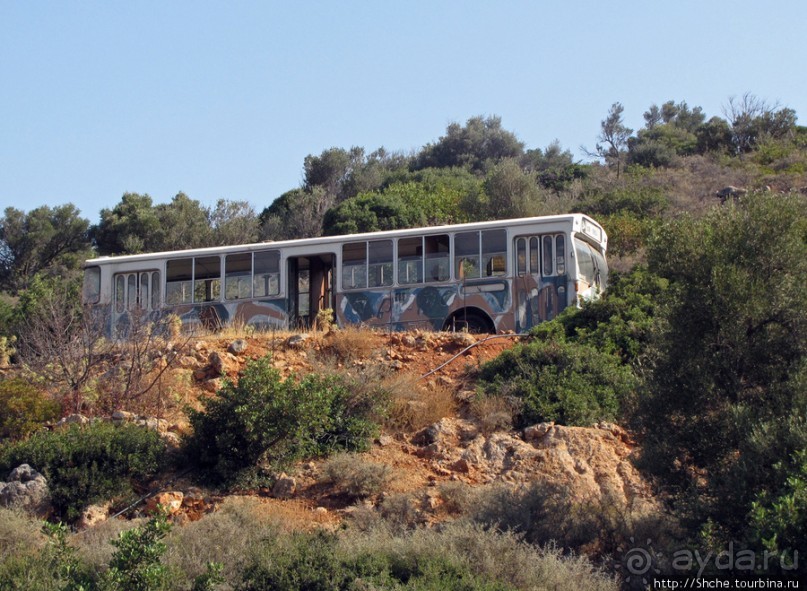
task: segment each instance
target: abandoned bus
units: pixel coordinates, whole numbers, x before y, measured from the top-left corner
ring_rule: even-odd
[[[84,301],[104,312],[110,334],[123,334],[134,310],[152,318],[175,313],[185,325],[215,328],[231,323],[259,328],[310,328],[320,310],[332,309],[337,325],[358,324],[397,330],[416,328],[486,332],[523,331],[586,299],[597,297],[607,284],[606,233],[598,223],[581,213],[337,236],[133,255],[94,258],[85,262]]]

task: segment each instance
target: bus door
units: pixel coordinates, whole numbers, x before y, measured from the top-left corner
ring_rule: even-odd
[[[288,311],[290,327],[311,328],[319,311],[327,308],[334,309],[333,271],[334,263],[334,256],[330,253],[300,257],[290,257],[287,263],[288,267]]]
[[[116,274],[113,279],[114,287],[114,296],[112,326],[116,337],[123,337],[127,336],[135,323],[146,320],[143,316],[148,317],[149,313],[159,309],[161,301],[161,289],[160,272],[156,270],[144,270]]]
[[[516,325],[519,332],[527,329],[543,321],[555,318],[568,304],[568,284],[567,241],[565,235],[558,233],[516,237],[514,246],[516,275],[514,286],[516,306]]]

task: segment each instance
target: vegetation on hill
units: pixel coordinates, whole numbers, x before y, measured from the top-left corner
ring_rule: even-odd
[[[302,183],[257,211],[245,202],[223,200],[210,209],[180,192],[168,203],[155,205],[150,196],[128,192],[91,223],[70,204],[22,211],[10,206],[0,220],[0,360],[26,366],[27,381],[0,378],[0,474],[25,461],[52,479],[58,517],[73,520],[89,500],[125,492],[132,480],[149,477],[163,464],[162,445],[155,436],[102,424],[60,432],[36,433],[59,412],[86,409],[101,414],[128,404],[146,409],[163,403],[162,369],[176,360],[182,347],[170,347],[151,330],[147,349],[124,349],[93,334],[91,320],[77,304],[80,261],[94,254],[119,254],[579,211],[594,215],[607,229],[612,280],[605,296],[533,329],[530,339],[477,370],[479,390],[470,410],[497,427],[553,421],[577,426],[612,420],[628,428],[640,444],[639,466],[654,480],[676,526],[677,544],[718,552],[729,547],[776,554],[783,572],[807,539],[807,362],[807,290],[807,128],[797,125],[796,112],[749,95],[729,100],[722,118],[675,100],[648,107],[641,130],[627,128],[621,103],[612,104],[601,124],[590,163],[577,162],[557,141],[542,149],[530,149],[496,117],[475,117],[449,126],[444,135],[412,154],[335,147],[305,158]],[[418,427],[416,389],[379,407],[371,375],[357,382],[325,366],[317,374],[283,379],[266,358],[247,365],[237,382],[226,383],[189,415],[193,430],[184,447],[203,479],[221,486],[249,482],[262,465],[272,472],[294,460],[363,449],[387,412],[386,425]],[[529,588],[543,583],[462,559],[459,552],[428,561],[423,547],[500,548],[519,564],[554,556],[509,537],[474,528],[441,534],[421,531],[400,538],[391,534],[299,535],[255,543],[228,582],[238,588],[317,588],[325,579],[370,588],[440,588],[448,580],[467,589]],[[34,549],[10,560],[0,551],[0,583],[25,581],[26,568],[67,585],[63,560],[46,560]],[[536,516],[560,507],[572,522],[578,505],[536,489],[535,494],[502,494],[502,503],[536,503]],[[355,456],[339,456],[330,479],[358,499],[377,487],[347,478],[370,478],[371,469],[338,469]],[[479,520],[488,528],[507,523],[545,544],[548,532],[508,514]],[[593,546],[588,528],[583,537],[556,535],[560,545],[578,550]],[[186,568],[200,585],[212,585],[218,575],[195,564]],[[83,565],[87,585],[113,584]],[[629,527],[596,529],[599,537],[618,528],[622,541],[633,535]],[[305,580],[289,578],[299,564],[309,564]],[[351,355],[343,350],[333,364],[345,363]],[[617,539],[598,545],[616,551]]]

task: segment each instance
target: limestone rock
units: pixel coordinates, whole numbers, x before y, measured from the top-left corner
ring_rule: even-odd
[[[117,423],[134,421],[138,416],[134,413],[122,410],[116,410],[112,415],[112,420]]]
[[[60,419],[55,425],[55,429],[64,428],[70,425],[75,424],[84,425],[89,423],[90,419],[84,415],[78,414],[72,414]]]
[[[160,505],[167,511],[168,515],[175,515],[181,510],[184,498],[184,494],[179,491],[169,491],[159,493],[149,498],[146,504],[146,508],[149,513],[153,513],[157,510],[157,506]]]
[[[46,478],[27,464],[22,464],[13,470],[9,475],[7,483],[0,483],[0,506],[22,509],[44,519],[50,512],[50,496]]]
[[[228,352],[234,355],[241,355],[246,352],[248,345],[247,341],[243,339],[237,339],[228,345]]]
[[[224,361],[221,355],[216,351],[214,351],[209,354],[208,358],[208,362],[210,367],[210,371],[216,376],[220,376],[225,375]]]
[[[101,504],[91,505],[85,509],[76,524],[77,529],[86,529],[94,526],[101,522],[106,521],[109,515],[109,510],[111,506],[111,502]]]
[[[299,334],[290,336],[285,342],[285,345],[290,348],[295,349],[301,349],[305,347],[307,342],[311,337],[307,334]]]
[[[276,498],[283,499],[291,498],[296,491],[297,484],[294,478],[282,473],[277,479],[272,489],[271,495]]]

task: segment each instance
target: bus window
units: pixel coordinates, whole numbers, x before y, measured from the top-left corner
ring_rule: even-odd
[[[539,270],[540,250],[539,252],[539,241],[537,237],[532,237],[530,240],[529,250],[530,264],[530,273],[534,275],[538,275],[540,271]]]
[[[518,238],[516,241],[516,258],[517,276],[525,276],[527,272],[527,238]]]
[[[447,281],[450,277],[450,237],[446,234],[444,235],[424,236],[425,258],[426,282]]]
[[[556,269],[558,275],[563,275],[566,273],[565,264],[565,237],[562,235],[556,235],[555,240]]]
[[[221,276],[220,259],[219,255],[210,257],[196,257],[194,260],[194,302],[205,302],[216,301],[220,299]]]
[[[160,275],[159,271],[151,272],[151,309],[156,310],[160,308],[161,296],[161,286]]]
[[[280,293],[280,251],[260,251],[254,253],[254,276],[253,281],[254,297],[261,297],[274,296]]]
[[[421,282],[423,278],[423,240],[421,236],[414,238],[402,238],[398,240],[398,285],[408,285]]]
[[[127,309],[132,310],[137,307],[137,274],[130,274],[127,278],[127,294],[126,298],[127,302]]]
[[[84,272],[84,277],[82,293],[84,302],[86,304],[97,304],[100,298],[101,284],[101,272],[99,267],[95,266],[96,267],[87,267]]]
[[[367,288],[367,242],[363,242],[347,243],[343,245],[342,254],[342,285],[344,289]]]
[[[225,258],[225,299],[229,300],[249,298],[252,297],[252,253],[229,254]]]
[[[149,309],[150,303],[149,291],[150,285],[150,274],[146,272],[141,272],[139,278],[139,293],[137,303],[142,309]],[[131,309],[131,302],[130,307]]]
[[[125,300],[126,296],[125,291],[125,275],[117,275],[115,279],[115,309],[116,313],[123,313],[125,310]]]
[[[190,303],[192,299],[192,294],[193,262],[193,258],[181,258],[167,261],[166,268],[166,304],[173,305],[186,303]]]
[[[547,235],[542,237],[542,276],[549,276],[554,275],[554,271],[553,264],[554,260],[553,251],[553,239],[551,235]]]
[[[480,277],[480,245],[479,240],[480,236],[479,232],[456,233],[454,240],[455,254],[455,277],[458,279],[470,279]]]
[[[482,268],[485,269],[485,276],[489,277],[498,276],[504,276],[506,273],[506,263],[507,237],[506,230],[492,230],[482,231],[481,241],[482,255]]]
[[[370,241],[368,247],[369,262],[368,271],[369,279],[368,283],[369,287],[374,287],[391,286],[393,283],[393,245],[392,240]]]

